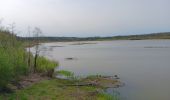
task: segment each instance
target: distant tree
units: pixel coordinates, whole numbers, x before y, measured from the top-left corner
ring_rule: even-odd
[[[31,69],[29,70],[33,69],[31,67],[31,54],[30,50],[31,44],[29,40],[28,41],[28,67]],[[31,33],[30,28],[29,26],[28,28],[28,38],[29,38]]]
[[[8,25],[10,26],[8,27],[11,34],[11,39],[13,48],[15,45],[15,38],[16,40],[15,30],[16,24],[14,22]]]
[[[39,46],[39,42],[40,44],[39,38],[42,33],[41,29],[37,27],[35,27],[33,31],[35,39],[34,41],[35,45],[35,51],[34,64],[34,72],[36,72],[37,68],[37,61],[40,51]]]

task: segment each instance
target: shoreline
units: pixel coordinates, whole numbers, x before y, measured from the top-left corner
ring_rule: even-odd
[[[119,82],[121,81],[109,79],[111,78],[110,77],[102,76],[91,76],[84,78],[76,80],[75,79],[71,80],[67,79],[51,78],[46,77],[42,76],[39,74],[34,74],[29,76],[23,77],[23,80],[21,80],[21,84],[22,82],[25,86],[23,88],[17,89],[13,87],[16,90],[12,93],[11,93],[0,95],[0,99],[4,99],[4,98],[8,99],[12,98],[21,99],[25,98],[25,100],[33,100],[40,99],[45,97],[47,99],[53,99],[51,98],[66,100],[71,99],[71,98],[75,100],[80,100],[80,98],[83,100],[91,99],[96,100],[100,100],[101,98],[105,100],[113,100],[114,97],[102,91],[105,90],[107,88],[118,88],[120,83]],[[104,86],[107,82],[110,87],[108,87]],[[44,91],[43,95],[40,96],[37,94],[41,93]],[[34,93],[36,94],[32,94],[32,92]],[[45,96],[49,95],[48,96],[48,97]],[[32,99],[35,98],[37,99]]]

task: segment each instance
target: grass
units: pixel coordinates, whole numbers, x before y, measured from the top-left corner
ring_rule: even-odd
[[[48,70],[55,69],[58,65],[58,63],[54,61],[51,61],[46,58],[42,56],[39,56],[37,60],[37,71],[40,72],[48,72]]]
[[[98,94],[97,97],[98,97],[97,100],[117,100],[115,99],[114,98],[114,97],[105,93],[100,93],[102,94]]]
[[[64,76],[68,78],[73,78],[74,77],[74,73],[69,71],[63,70],[58,70],[60,71],[56,71],[56,75],[59,75]]]
[[[76,86],[65,86],[68,84],[74,84],[75,82],[70,80],[54,79],[50,80],[45,80],[35,84],[27,88],[21,90],[17,90],[15,93],[2,95],[1,94],[0,99],[5,100],[114,100],[110,95],[104,94],[89,94],[90,92],[95,91],[98,89],[98,88],[90,86],[85,86],[77,88]]]
[[[26,75],[28,73],[27,58],[26,59],[27,54],[22,46],[19,45],[21,44],[20,42],[16,40],[15,36],[10,35],[10,33],[5,31],[0,31],[0,92],[3,92],[3,88],[5,88],[8,83],[12,81],[17,81],[20,75]]]

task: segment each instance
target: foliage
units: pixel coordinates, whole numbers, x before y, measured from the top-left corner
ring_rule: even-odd
[[[16,40],[15,36],[10,35],[10,33],[5,31],[2,31],[1,29],[0,36],[0,55],[1,53],[0,58],[0,89],[5,87],[10,81],[17,81],[20,75],[26,75],[28,71],[28,69],[26,57],[27,55],[24,49],[19,45],[21,44],[20,42]]]
[[[0,90],[1,92],[2,88],[6,87],[8,83],[14,82],[16,83],[22,75],[26,75],[33,72],[34,70],[33,66],[35,57],[31,54],[27,52],[26,53],[25,46],[23,46],[27,43],[19,40],[18,41],[18,37],[13,34],[15,33],[10,33],[9,30],[4,30],[0,29]],[[38,67],[36,69],[37,72],[41,72],[49,74],[46,76],[50,76],[51,77],[55,67],[58,66],[58,63],[54,61],[50,61],[47,59],[43,57],[38,57],[37,62]],[[28,57],[31,60],[29,64],[28,63]]]
[[[58,63],[54,61],[51,61],[44,57],[40,56],[37,58],[37,69],[35,69],[39,72],[47,72],[52,69],[55,69],[58,65]]]
[[[13,75],[12,70],[12,66],[11,68],[12,64],[13,63],[11,63],[9,58],[11,57],[5,53],[4,53],[2,49],[0,49],[0,55],[1,53],[0,60],[0,88],[5,87],[6,84],[11,80]]]

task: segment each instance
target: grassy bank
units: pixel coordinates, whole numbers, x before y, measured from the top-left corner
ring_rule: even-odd
[[[21,90],[17,90],[15,93],[2,95],[0,96],[0,100],[2,99],[3,100],[114,100],[114,98],[106,94],[99,93],[95,92],[98,91],[99,88],[92,86],[85,86],[77,88],[76,86],[67,86],[65,85],[71,84],[75,84],[75,81],[66,80],[58,79],[53,79],[51,80],[44,80],[31,86]]]

